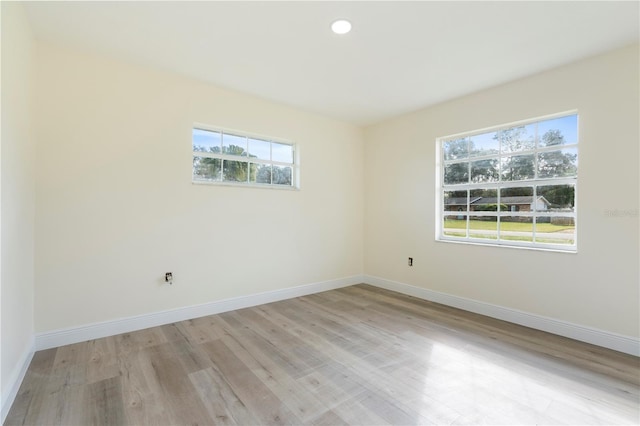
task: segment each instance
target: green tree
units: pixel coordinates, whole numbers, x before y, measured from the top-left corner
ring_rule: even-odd
[[[496,157],[491,159],[487,159],[478,161],[471,162],[471,183],[478,183],[498,181],[499,175],[498,169],[499,161]]]
[[[469,178],[469,162],[464,162],[462,163],[458,163],[450,164],[445,167],[444,176],[444,183],[448,184],[467,183]]]
[[[506,188],[501,189],[501,197],[505,197],[526,196],[533,196],[533,187],[529,186],[524,187],[520,187]]]
[[[217,158],[199,157],[193,157],[193,170],[194,176],[202,179],[213,180],[220,180],[222,167],[222,160]]]
[[[239,161],[224,159],[223,162],[223,181],[244,182],[248,182],[249,164],[245,161]],[[223,154],[231,155],[241,157],[247,157],[248,153],[242,147],[235,145],[230,145],[227,147],[223,147]]]
[[[535,146],[535,141],[532,136],[528,132],[526,126],[517,126],[519,127],[514,127],[497,131],[493,139],[499,140],[501,144],[501,152],[515,152],[533,149]]]
[[[193,167],[194,175],[201,178],[211,180],[220,180],[242,182],[248,181],[248,163],[244,161],[236,161],[224,159],[194,156],[193,161]],[[198,146],[194,147],[194,151],[207,152],[218,154],[222,153],[230,155],[241,156],[246,156],[245,150],[241,147],[235,145],[231,145],[222,149],[218,146],[208,148]]]
[[[497,211],[498,209],[498,204],[496,203],[493,203],[489,204],[479,204],[475,206],[475,211]],[[500,210],[503,211],[507,211],[508,209],[507,205],[505,204],[500,204]]]
[[[466,198],[467,196],[467,191],[465,190],[461,190],[457,191],[446,191],[445,194],[445,198],[444,196],[445,201],[450,199],[457,198]]]
[[[291,167],[273,166],[273,183],[280,185],[291,185],[292,181],[292,171]]]
[[[542,178],[573,176],[577,173],[577,154],[570,151],[563,151],[559,149],[555,151],[547,151],[539,154],[538,163],[538,175]],[[558,130],[549,130],[541,137],[541,145],[546,147],[555,146],[561,146],[565,143],[563,134]]]
[[[542,196],[550,203],[552,208],[573,208],[575,205],[575,187],[572,185],[550,185],[548,186],[541,186],[537,188],[537,195]]]
[[[463,139],[451,140],[443,142],[444,158],[447,160],[451,160],[463,158],[468,158],[468,140],[464,138]]]
[[[222,160],[217,158],[213,158],[194,156],[193,159],[193,170],[194,176],[202,179],[213,180],[221,180]],[[209,147],[198,145],[194,145],[193,150],[199,152],[209,152],[218,154],[222,151],[219,146]]]
[[[547,178],[552,177],[574,176],[577,172],[577,154],[572,149],[564,151],[559,149],[555,151],[548,151],[540,153],[538,160],[538,171],[539,177]],[[551,203],[551,208],[573,208],[575,205],[575,187],[572,185],[549,185],[537,187],[537,195],[542,196]],[[554,129],[546,131],[541,138],[541,146],[548,147],[552,147],[556,146],[560,149],[565,143],[564,136],[560,130]]]
[[[530,179],[535,176],[534,155],[515,155],[513,156],[507,157],[503,160],[502,171],[502,179],[508,181],[516,181]]]
[[[504,158],[502,165],[502,179],[512,181],[528,179],[534,177],[535,161],[533,155],[514,155]],[[498,131],[494,137],[501,142],[501,152],[517,152],[534,148],[535,142],[528,133],[525,126],[520,126]]]
[[[473,200],[473,198],[481,197],[485,198],[490,197],[497,197],[497,189],[493,188],[485,188],[481,189],[474,189],[470,190],[470,196]]]
[[[252,182],[255,178],[256,183],[270,184],[272,175],[272,165],[258,164],[251,164],[252,172]]]

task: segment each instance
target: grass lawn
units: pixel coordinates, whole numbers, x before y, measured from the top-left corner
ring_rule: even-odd
[[[532,232],[533,228],[533,223],[513,222],[501,222],[500,227],[502,231]],[[545,233],[561,232],[562,231],[575,229],[575,225],[559,225],[548,223],[536,223],[536,232]],[[485,229],[492,230],[497,230],[497,222],[471,220],[469,222],[470,229],[477,230],[481,230]],[[451,229],[466,229],[466,220],[444,220],[444,228]]]

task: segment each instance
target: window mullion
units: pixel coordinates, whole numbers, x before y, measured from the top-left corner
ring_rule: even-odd
[[[209,183],[230,185],[284,187],[296,187],[296,175],[298,168],[295,158],[295,145],[278,139],[275,143],[272,138],[231,130],[216,128],[205,125],[195,124],[193,128],[192,139],[192,159],[199,157],[216,160],[205,163],[194,161],[192,172],[192,179],[194,183]],[[274,161],[274,144],[278,145],[278,153],[287,157],[291,156],[291,161]],[[263,183],[257,180],[257,174],[260,167],[269,168],[269,179],[262,175]],[[288,172],[276,180],[273,173],[276,168]],[[255,165],[256,181],[252,183],[252,165]],[[206,149],[210,151],[197,151],[193,148]],[[210,152],[218,148],[221,152]],[[246,173],[246,177],[241,179],[242,173]],[[223,152],[224,147],[230,148]],[[226,139],[230,134],[232,138]],[[254,157],[249,153],[254,152]]]
[[[484,130],[480,132],[461,134],[438,140],[438,170],[440,183],[438,221],[439,237],[449,240],[477,241],[508,246],[550,248],[575,252],[577,233],[577,163],[575,155],[578,151],[577,126],[577,113],[571,112]],[[454,231],[462,227],[456,211],[461,204],[454,198],[462,193],[466,193],[466,210],[465,233]],[[472,226],[480,231],[471,238],[471,214],[480,221]],[[450,232],[444,232],[444,219],[448,215],[452,220]],[[486,230],[496,229],[497,239],[481,235]],[[495,217],[496,225],[484,224],[482,218]],[[472,172],[477,174],[477,181],[495,179],[495,182],[472,182]],[[472,204],[471,191],[482,197]],[[548,139],[549,146],[542,146],[542,134]],[[533,149],[517,150],[528,146],[533,137]],[[568,229],[557,226],[570,226],[568,234],[556,231]],[[460,184],[445,183],[445,177],[449,182],[464,181]],[[463,172],[467,172],[467,179],[461,179]],[[539,162],[544,156],[545,164]],[[544,178],[540,173],[543,166]],[[473,145],[476,139],[480,145]],[[445,202],[447,192],[450,198]],[[480,155],[472,157],[472,152]],[[540,157],[542,153],[552,153]],[[514,180],[527,177],[531,179]],[[490,153],[497,149],[497,154]]]

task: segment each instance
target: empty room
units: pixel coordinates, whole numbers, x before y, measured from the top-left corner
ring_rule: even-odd
[[[113,2],[1,1],[0,286],[0,400],[3,425],[195,425],[640,424],[640,3],[636,1],[499,2],[469,1],[248,2],[240,1]]]

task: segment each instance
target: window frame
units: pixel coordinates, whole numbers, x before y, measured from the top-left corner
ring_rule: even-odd
[[[436,242],[449,242],[474,245],[563,252],[568,253],[577,253],[578,241],[578,208],[579,130],[580,118],[577,109],[558,113],[445,136],[436,138],[435,238]],[[535,148],[515,152],[514,155],[533,155],[534,178],[520,180],[503,180],[503,173],[499,165],[497,181],[477,183],[472,183],[472,163],[481,160],[497,159],[500,164],[508,155],[500,143],[498,153],[471,155],[471,137],[493,132],[511,129],[569,116],[576,116],[576,141],[561,145],[539,146],[540,137],[536,126]],[[484,189],[497,190],[496,204],[500,206],[502,189],[531,187],[533,189],[531,203],[537,203],[539,199],[536,188],[546,186],[559,186],[562,185],[573,185],[573,211],[545,212],[535,210],[527,211],[509,209],[497,211],[477,211],[471,209],[472,199],[471,191]],[[555,244],[536,241],[536,226],[532,226],[532,242],[500,239],[500,217],[530,217],[532,224],[536,224],[538,218],[569,217],[574,221],[573,244]],[[566,177],[538,177],[538,154],[573,148],[577,156],[575,176]],[[496,217],[497,236],[495,240],[487,238],[472,237],[470,231],[470,221],[472,216],[484,217],[489,216]],[[445,165],[468,162],[467,183],[445,184]],[[467,191],[466,209],[461,212],[455,211],[445,211],[445,191]],[[463,158],[445,160],[444,142],[467,138],[467,156]],[[445,216],[466,216],[465,237],[445,235],[444,228]]]
[[[191,176],[192,184],[201,185],[229,186],[255,188],[264,188],[282,190],[299,190],[300,175],[299,166],[299,148],[297,144],[289,140],[282,138],[269,136],[218,126],[195,122],[191,127],[191,157],[192,161]],[[245,141],[252,139],[270,143],[270,158],[269,160],[248,156],[248,145],[244,155],[235,155],[222,152],[218,153],[202,151],[195,151],[193,143],[193,134],[194,130],[220,133],[221,137],[226,134],[245,138]],[[272,166],[291,167],[291,185],[273,183],[273,174],[271,174],[272,182],[268,183],[250,182],[251,172],[247,172],[247,181],[240,181],[224,180],[224,161],[236,161],[251,164],[263,164]],[[194,157],[200,157],[218,159],[222,160],[221,167],[221,180],[196,179],[194,171],[193,162]],[[273,160],[273,143],[286,145],[290,146],[292,151],[292,163]],[[224,144],[222,143],[220,148],[224,149]]]

